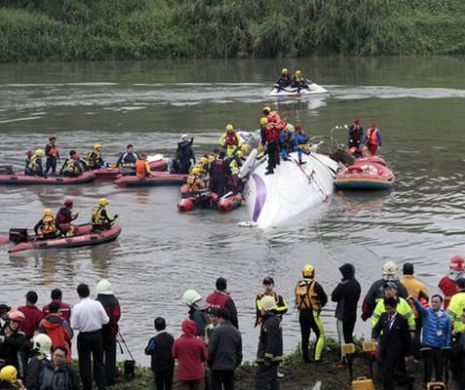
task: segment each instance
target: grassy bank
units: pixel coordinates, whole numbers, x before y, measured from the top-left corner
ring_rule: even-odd
[[[339,358],[339,348],[337,343],[333,340],[328,340],[328,345],[325,357],[331,362],[327,365],[318,367],[313,365],[305,364],[302,361],[300,351],[296,351],[286,356],[284,363],[280,366],[280,371],[286,375],[280,379],[280,386],[281,390],[311,390],[317,382],[321,382],[321,390],[350,389],[348,369],[336,369],[335,366]],[[153,388],[152,372],[147,368],[138,367],[135,381],[125,383],[121,382],[113,388],[116,390],[143,390]],[[255,388],[254,380],[255,370],[255,366],[250,363],[244,363],[236,372],[236,390],[250,390]],[[354,376],[368,376],[369,372],[367,362],[362,358],[357,358],[354,362]],[[422,367],[420,363],[411,363],[409,366],[409,373],[416,376],[416,385],[415,390],[424,389],[421,385],[422,371]],[[381,382],[377,382],[376,388],[382,388]],[[175,384],[174,389],[179,389]]]
[[[192,0],[179,2],[175,0],[2,0],[0,7],[0,61],[71,60],[141,59],[201,57],[245,57],[304,56],[333,54],[356,55],[437,54],[465,54],[465,3],[460,0],[422,0],[402,1],[380,0],[347,0],[342,7],[340,0],[290,0],[285,3],[277,0]]]

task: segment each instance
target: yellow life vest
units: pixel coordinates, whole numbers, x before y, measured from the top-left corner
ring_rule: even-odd
[[[37,171],[39,167],[37,161],[41,157],[35,154],[31,157],[30,161],[29,166],[32,171]]]
[[[79,170],[77,164],[78,164],[76,160],[70,158],[70,159],[67,160],[63,169],[63,171],[69,173],[73,175],[77,175],[79,172]]]
[[[321,303],[319,298],[315,291],[316,280],[311,280],[303,279],[297,283],[295,289],[295,293],[296,305],[299,310],[306,310],[310,309],[318,311],[321,309]]]
[[[105,220],[102,215],[102,211],[104,210],[104,207],[96,207],[92,209],[92,214],[91,212],[92,218],[92,224],[95,225],[103,225],[105,221]]]
[[[44,216],[42,220],[43,224],[41,228],[43,234],[55,233],[57,230],[54,217],[50,216]]]

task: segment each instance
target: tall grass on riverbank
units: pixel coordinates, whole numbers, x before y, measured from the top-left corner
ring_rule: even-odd
[[[140,59],[190,57],[249,57],[300,56],[336,54],[349,55],[444,54],[464,54],[465,6],[461,0],[422,0],[402,1],[380,0],[291,0],[284,2],[276,0],[190,0],[184,1],[164,0],[2,0],[0,8],[0,61],[63,60]]]

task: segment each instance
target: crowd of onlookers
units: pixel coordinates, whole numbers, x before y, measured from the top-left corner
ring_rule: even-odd
[[[81,301],[72,308],[62,300],[62,290],[54,289],[51,293],[51,302],[41,309],[37,307],[38,296],[33,290],[26,293],[26,305],[13,309],[3,303],[0,308],[0,389],[16,388],[44,390],[60,390],[91,389],[94,380],[99,390],[115,384],[118,324],[121,314],[121,308],[108,280],[103,279],[96,286],[97,298],[90,299],[90,288],[85,284],[80,284],[76,290]],[[449,273],[441,279],[438,285],[444,295],[435,294],[430,297],[426,286],[415,277],[413,263],[403,263],[401,278],[397,274],[397,265],[391,261],[384,264],[382,277],[373,283],[362,301],[362,320],[371,320],[372,337],[377,343],[376,358],[384,390],[394,389],[396,384],[413,389],[414,378],[407,371],[405,361],[409,359],[425,359],[425,380],[446,381],[451,368],[454,389],[465,389],[465,280],[462,276],[465,269],[465,260],[455,255],[450,262]],[[155,388],[159,390],[171,389],[176,360],[178,385],[183,389],[233,390],[235,369],[242,363],[242,342],[236,306],[227,289],[227,280],[221,277],[216,280],[216,289],[205,300],[194,288],[184,291],[182,299],[189,309],[187,319],[182,322],[182,335],[176,339],[166,331],[166,320],[158,315],[154,322],[156,335],[149,340],[144,352],[150,356]],[[351,264],[344,264],[339,269],[343,278],[328,296],[316,276],[314,267],[308,263],[302,270],[302,279],[296,283],[294,302],[299,313],[302,358],[303,362],[317,366],[330,364],[325,358],[325,331],[321,311],[330,299],[337,303],[335,314],[340,345],[354,343],[353,334],[361,292],[361,287],[355,276],[355,267]],[[256,295],[256,317],[255,326],[259,328],[259,340],[257,349],[255,385],[256,390],[279,389],[279,366],[283,358],[282,323],[288,306],[284,298],[275,291],[273,277],[263,279],[263,290]],[[72,354],[71,341],[74,336],[74,331],[78,331],[77,344],[79,376],[71,368]],[[335,366],[342,369],[348,366],[350,358],[344,354],[345,348],[341,348],[341,359]],[[309,341],[312,330],[317,338],[311,349]]]

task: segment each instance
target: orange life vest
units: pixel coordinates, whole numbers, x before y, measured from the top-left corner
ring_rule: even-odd
[[[267,125],[263,127],[264,129],[266,141],[269,142],[274,140],[278,140],[280,135],[280,131],[274,123],[268,123]]]
[[[150,167],[146,160],[137,160],[135,165],[136,171],[136,176],[140,178],[143,178],[147,176],[147,172],[148,174],[150,171]]]
[[[378,145],[378,139],[377,135],[378,133],[378,129],[376,128],[369,128],[367,131],[367,144],[376,145]]]
[[[299,310],[309,310],[309,309],[318,311],[321,309],[321,305],[320,300],[318,296],[315,291],[316,281],[312,280],[308,280],[304,279],[297,283],[295,289],[295,293],[296,305]]]
[[[58,147],[55,145],[50,145],[49,143],[48,147],[49,145],[48,153],[50,157],[56,157],[58,154]]]
[[[277,111],[273,111],[268,114],[267,118],[270,123],[274,123],[275,126],[277,130],[281,131],[282,130],[286,127],[287,123],[283,122],[283,121],[280,116],[280,115]]]

